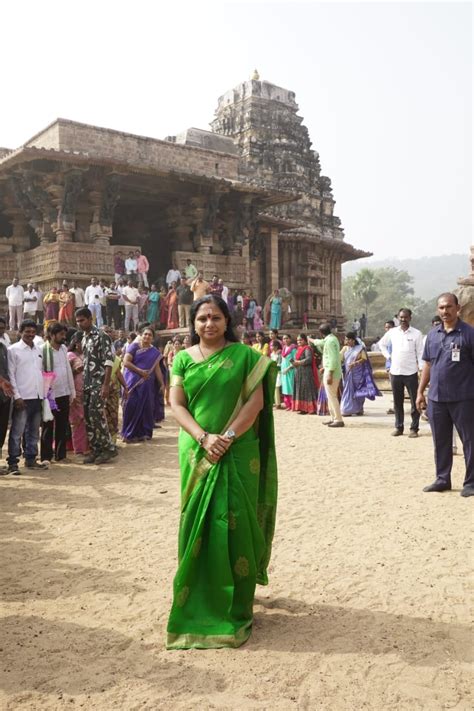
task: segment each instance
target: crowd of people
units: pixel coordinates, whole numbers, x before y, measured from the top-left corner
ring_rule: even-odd
[[[252,292],[228,288],[217,274],[209,282],[188,258],[183,272],[174,267],[168,270],[163,284],[149,283],[148,277],[149,265],[148,259],[138,250],[125,257],[120,251],[114,257],[114,280],[108,282],[104,279],[91,278],[89,285],[84,289],[73,282],[64,281],[45,292],[35,283],[28,283],[24,288],[16,277],[5,291],[8,304],[9,330],[17,331],[23,318],[30,318],[47,328],[50,323],[58,321],[73,326],[75,322],[75,309],[85,307],[91,310],[96,327],[107,325],[115,329],[134,330],[143,321],[148,321],[154,330],[170,330],[189,327],[189,316],[192,302],[208,294],[220,296],[226,302],[237,329],[258,330],[264,328],[266,322],[270,328],[281,328],[283,301],[278,289],[268,298],[265,305],[259,305]]]

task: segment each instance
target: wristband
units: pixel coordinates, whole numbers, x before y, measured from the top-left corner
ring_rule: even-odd
[[[205,439],[208,435],[210,433],[206,432],[203,432],[197,439],[198,444],[202,447],[203,443]]]

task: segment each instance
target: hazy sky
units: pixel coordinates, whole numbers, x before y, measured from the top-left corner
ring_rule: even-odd
[[[2,88],[0,146],[18,147],[57,116],[160,138],[191,126],[208,128],[220,95],[259,70],[261,78],[295,91],[300,110],[321,160],[323,173],[332,178],[337,214],[341,217],[348,243],[374,252],[376,257],[433,255],[468,251],[472,233],[472,13],[471,3],[403,3],[231,2],[167,2],[83,0],[79,3],[49,0],[34,4],[20,0],[0,4]]]

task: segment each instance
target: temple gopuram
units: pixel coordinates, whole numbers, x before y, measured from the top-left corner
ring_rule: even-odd
[[[335,216],[331,180],[321,174],[320,163],[298,111],[294,93],[258,78],[258,74],[220,97],[210,131],[193,128],[162,140],[58,119],[16,150],[0,149],[0,294],[16,274],[22,283],[33,281],[46,290],[65,279],[85,286],[92,276],[113,278],[113,253],[140,248],[150,260],[150,277],[161,284],[172,263],[182,269],[189,257],[208,279],[216,272],[230,288],[248,290],[262,303],[275,288],[286,288],[291,294],[291,319],[299,320],[306,309],[311,320],[336,319],[342,329],[341,263],[370,255],[345,242],[340,219]]]

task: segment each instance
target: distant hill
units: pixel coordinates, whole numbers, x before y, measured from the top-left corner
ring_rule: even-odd
[[[469,258],[467,254],[455,254],[444,256],[426,257],[415,259],[389,259],[376,261],[371,258],[347,263],[342,266],[342,277],[354,276],[361,268],[374,268],[391,267],[408,272],[414,279],[415,296],[427,301],[443,291],[450,291],[456,287],[458,278],[469,274],[470,270]]]

